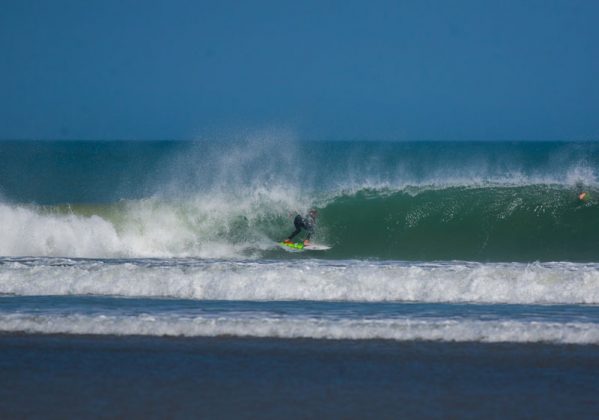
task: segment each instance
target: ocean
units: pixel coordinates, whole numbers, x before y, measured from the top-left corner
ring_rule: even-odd
[[[309,142],[272,134],[224,141],[5,141],[0,144],[0,410],[10,417],[263,417],[270,418],[343,417],[498,417],[597,418],[599,409],[599,142]],[[293,231],[293,217],[315,207],[319,214],[313,242],[332,246],[331,250],[289,253],[275,245]]]

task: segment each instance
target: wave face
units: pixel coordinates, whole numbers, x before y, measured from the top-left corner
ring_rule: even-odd
[[[290,258],[283,251],[273,249],[273,242],[286,237],[293,229],[291,216],[318,207],[320,214],[315,240],[334,247],[324,254],[299,254],[292,258],[413,260],[526,261],[596,261],[599,254],[599,145],[595,143],[393,143],[346,142],[298,143],[272,134],[247,141],[209,142],[40,142],[0,144],[0,255],[102,258],[190,257],[207,258]],[[585,202],[577,198],[582,190],[588,192]]]
[[[599,205],[595,203],[582,203],[577,201],[573,190],[556,186],[533,185],[513,187],[456,187],[437,189],[420,188],[395,192],[362,191],[350,196],[336,198],[323,209],[323,223],[330,241],[336,245],[332,254],[342,257],[367,257],[374,256],[389,259],[427,260],[519,261],[550,260],[595,261],[599,254]]]

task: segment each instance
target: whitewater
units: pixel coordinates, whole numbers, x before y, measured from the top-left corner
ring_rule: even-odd
[[[599,344],[599,147],[598,143],[538,142],[489,143],[437,142],[401,143],[365,142],[300,142],[274,135],[217,142],[6,142],[0,144],[0,327],[1,333],[185,337],[263,337],[275,339],[362,340]],[[314,241],[332,246],[330,252],[290,254],[273,246],[293,230],[292,217],[317,207],[320,215]]]

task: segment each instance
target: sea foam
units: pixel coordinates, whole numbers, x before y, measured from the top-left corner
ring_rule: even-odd
[[[599,344],[599,326],[594,323],[577,322],[563,323],[528,321],[488,321],[433,319],[424,320],[404,319],[371,320],[365,319],[341,320],[300,317],[229,316],[213,317],[198,316],[188,317],[145,314],[134,316],[80,315],[24,314],[16,313],[7,315],[0,315],[0,332],[8,333],[49,334],[133,335],[203,337],[233,336],[244,337],[335,339],[366,340],[379,339],[403,341],[419,340],[465,342],[507,342],[530,343],[541,342],[587,344]]]
[[[398,301],[413,302],[461,302],[539,304],[599,304],[599,264],[562,263],[490,263],[456,262],[424,263],[362,261],[330,261],[308,260],[284,261],[166,260],[157,259],[139,260],[83,260],[43,258],[35,259],[3,258],[0,265],[0,293],[12,295],[52,295],[57,296],[84,295],[176,298],[202,300],[243,300],[247,301],[290,300],[386,302]]]

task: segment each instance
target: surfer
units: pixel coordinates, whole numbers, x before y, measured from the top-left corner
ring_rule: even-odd
[[[589,199],[589,194],[587,192],[583,191],[584,192],[579,193],[578,197],[580,201],[585,202],[587,202]]]
[[[283,243],[292,243],[292,239],[304,229],[308,233],[304,241],[304,245],[310,244],[309,243],[311,236],[314,232],[316,221],[317,216],[318,218],[318,213],[316,209],[311,209],[306,216],[302,217],[299,213],[295,216],[294,221],[295,230]]]

